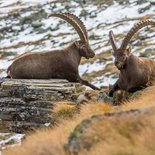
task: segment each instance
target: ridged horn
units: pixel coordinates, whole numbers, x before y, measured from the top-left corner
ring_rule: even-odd
[[[109,33],[109,37],[113,50],[116,51],[118,49],[115,38],[114,37],[113,31],[110,31]]]
[[[145,20],[143,21],[142,21],[134,25],[130,31],[128,33],[124,39],[122,43],[120,48],[124,50],[127,48],[129,42],[136,32],[146,26],[150,25],[155,26],[155,22],[151,20]]]
[[[77,21],[79,25],[83,31],[87,40],[88,40],[88,34],[86,28],[84,24],[80,19],[81,18],[79,18],[73,14],[69,13],[63,13],[66,15],[72,18],[76,21]]]
[[[53,17],[58,17],[64,20],[74,27],[74,28],[77,32],[82,42],[87,42],[87,39],[82,29],[76,20],[68,16],[67,15],[62,13],[63,14],[59,13],[54,13],[52,14],[51,14],[47,17],[55,16]]]

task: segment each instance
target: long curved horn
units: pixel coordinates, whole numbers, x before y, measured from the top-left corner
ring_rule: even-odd
[[[81,18],[79,18],[73,14],[69,13],[63,13],[66,15],[72,18],[76,21],[77,21],[79,25],[83,31],[87,40],[88,40],[88,34],[86,28],[84,24],[80,19]]]
[[[66,21],[74,27],[74,28],[77,32],[81,40],[81,41],[86,42],[87,42],[87,39],[82,29],[79,25],[77,21],[70,17],[65,14],[58,13],[54,13],[50,15],[47,17],[55,16],[53,17],[58,17]]]
[[[113,50],[116,51],[118,49],[115,38],[114,37],[113,31],[110,31],[109,33],[109,37]]]
[[[128,33],[124,39],[120,48],[124,50],[125,50],[129,42],[136,32],[146,26],[150,25],[155,26],[155,21],[149,20],[146,20],[142,21],[134,25],[133,27]]]

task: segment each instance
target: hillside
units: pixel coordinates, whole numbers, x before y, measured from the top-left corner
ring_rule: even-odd
[[[59,106],[55,108],[55,112],[59,115],[59,124],[54,127],[50,129],[37,131],[37,133],[30,134],[23,142],[22,145],[5,151],[5,155],[29,155],[34,153],[34,151],[36,155],[53,155],[65,155],[70,153],[73,154],[87,155],[85,154],[94,155],[102,154],[109,155],[124,155],[128,154],[145,155],[153,155],[155,151],[154,147],[155,145],[154,140],[155,136],[154,132],[155,128],[155,97],[154,93],[155,91],[155,87],[152,86],[141,92],[141,95],[132,100],[124,102],[121,106],[113,106],[109,104],[101,102],[95,103],[91,103],[78,107],[78,112],[71,106],[65,103],[59,104]]]

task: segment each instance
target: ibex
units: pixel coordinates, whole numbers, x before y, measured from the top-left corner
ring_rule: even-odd
[[[155,62],[153,59],[141,57],[134,56],[131,52],[130,46],[129,48],[128,46],[129,42],[136,32],[142,28],[149,25],[155,26],[155,22],[151,20],[144,20],[146,21],[142,21],[134,25],[133,27],[128,33],[124,39],[119,49],[118,47],[117,47],[115,38],[112,31],[109,32],[109,36],[111,44],[113,49],[114,63],[116,67],[120,70],[119,78],[116,82],[112,87],[109,92],[109,96],[111,96],[112,97],[114,92],[120,89],[120,90],[124,90],[130,92],[134,92],[136,91],[144,88],[151,85],[155,79]]]
[[[54,13],[48,16],[58,17],[64,20],[74,27],[74,28],[77,32],[81,40],[75,41],[70,45],[67,48],[58,50],[54,50],[47,52],[31,53],[27,53],[20,56],[16,58],[12,64],[9,67],[7,71],[8,75],[8,77],[16,79],[50,79],[55,78],[62,79],[66,79],[71,82],[78,82],[82,84],[90,87],[93,89],[100,90],[97,87],[89,83],[88,81],[84,80],[79,76],[78,67],[80,63],[82,57],[84,57],[88,59],[94,57],[95,55],[94,51],[91,48],[89,44],[87,31],[84,24],[83,23],[78,17],[72,14],[68,13]]]

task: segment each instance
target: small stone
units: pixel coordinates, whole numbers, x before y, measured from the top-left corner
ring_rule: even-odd
[[[153,5],[155,5],[155,1],[154,0],[150,0],[150,4]]]
[[[107,102],[111,103],[112,102],[112,98],[108,96],[105,92],[100,92],[98,95],[98,96],[97,100],[100,101]]]
[[[43,26],[42,25],[42,23],[38,21],[33,21],[32,24],[33,27],[36,28]]]
[[[13,26],[12,29],[14,31],[21,31],[21,27],[17,26]]]
[[[140,14],[145,12],[146,11],[150,9],[151,5],[150,4],[142,8],[138,9],[138,11]]]
[[[86,98],[85,94],[80,94],[78,98],[77,99],[77,103],[88,103],[88,99]]]

